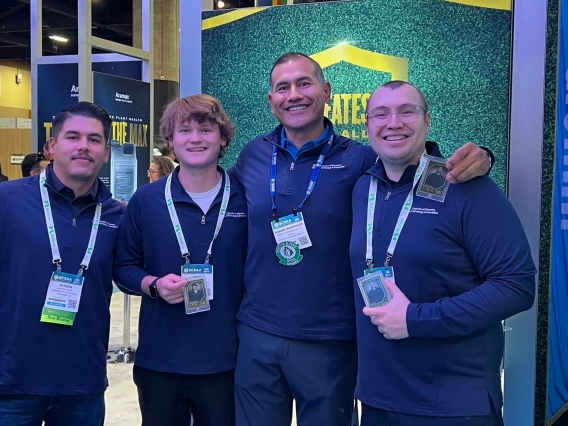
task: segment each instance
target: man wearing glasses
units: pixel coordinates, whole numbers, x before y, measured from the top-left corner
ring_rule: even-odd
[[[330,121],[324,117],[324,105],[330,101],[331,85],[325,79],[320,65],[305,54],[289,52],[276,61],[270,73],[270,90],[268,96],[273,114],[281,124],[272,132],[258,137],[245,146],[232,172],[245,188],[248,203],[249,235],[244,279],[245,295],[237,317],[240,342],[235,377],[237,426],[289,426],[292,418],[292,403],[295,398],[299,426],[315,425],[346,426],[351,420],[356,373],[355,315],[348,250],[352,223],[351,198],[354,183],[376,162],[376,155],[371,148],[336,134]],[[490,169],[490,160],[485,151],[470,143],[463,147],[450,159],[448,180],[452,182],[464,181],[484,174]]]
[[[425,98],[417,88],[406,82],[394,81],[381,86],[369,99],[366,125],[371,145],[379,159],[356,184],[353,193],[353,227],[350,245],[351,268],[355,290],[359,374],[355,396],[362,402],[362,426],[398,425],[403,426],[503,426],[500,368],[504,343],[502,320],[530,308],[534,302],[536,272],[523,228],[513,208],[499,187],[485,176],[456,185],[450,185],[444,197],[423,197],[419,192],[421,174],[427,172],[431,160],[424,153],[442,157],[436,145],[426,141],[431,119]],[[380,307],[366,307],[356,281],[369,273],[375,264],[382,269],[387,289],[392,296],[389,303]]]
[[[23,160],[21,164],[22,177],[26,177],[38,175],[45,170],[50,163],[49,159],[45,156],[43,152],[38,153],[34,153],[26,155]]]

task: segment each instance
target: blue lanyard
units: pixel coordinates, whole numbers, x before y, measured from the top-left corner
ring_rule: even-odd
[[[333,140],[333,133],[322,151],[315,165],[306,193],[305,197],[298,207],[293,209],[293,213],[296,214],[299,210],[301,211],[305,203],[315,188],[323,163],[325,158],[331,147]],[[273,219],[278,220],[277,213],[277,208],[275,200],[276,190],[276,184],[277,162],[278,150],[277,146],[273,146],[271,167],[270,174],[270,192],[272,204]]]

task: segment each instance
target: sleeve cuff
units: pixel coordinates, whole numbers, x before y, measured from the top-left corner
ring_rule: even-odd
[[[422,331],[420,328],[420,323],[418,320],[418,310],[419,304],[415,303],[410,303],[407,309],[406,315],[407,329],[409,337],[416,338],[422,338]]]

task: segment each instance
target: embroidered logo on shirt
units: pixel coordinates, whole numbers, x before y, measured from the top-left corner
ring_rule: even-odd
[[[239,218],[246,218],[247,216],[248,215],[244,212],[227,212],[226,215],[226,217]]]
[[[107,222],[101,220],[99,223],[100,226],[103,226],[115,229],[119,228],[118,227],[116,224]]]
[[[346,167],[342,164],[325,164],[321,166],[322,170],[341,169],[345,168]],[[312,169],[314,169],[316,165],[314,163],[312,166]]]
[[[412,213],[424,214],[433,215],[437,215],[439,214],[437,210],[433,208],[424,208],[412,207],[411,212]]]

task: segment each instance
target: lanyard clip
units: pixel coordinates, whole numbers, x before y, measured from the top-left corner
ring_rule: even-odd
[[[61,271],[61,259],[56,259],[58,260],[53,260],[53,262],[56,266],[58,271]]]
[[[387,254],[384,264],[385,268],[389,268],[390,262],[392,259],[392,254],[388,253]]]
[[[297,216],[298,212],[298,208],[297,207],[293,207],[292,210],[293,215],[296,216]]]
[[[272,210],[273,217],[274,221],[279,222],[279,220],[277,216],[277,212],[276,208],[273,207]]]
[[[80,270],[78,271],[78,275],[80,276],[82,275],[84,271],[88,269],[88,266],[81,264],[80,266]]]
[[[372,259],[367,259],[366,261],[368,268],[369,272],[373,271],[372,270],[374,265]]]
[[[186,254],[184,254],[183,257],[185,258],[186,264],[188,264],[189,266],[190,262],[190,254],[188,253]]]

